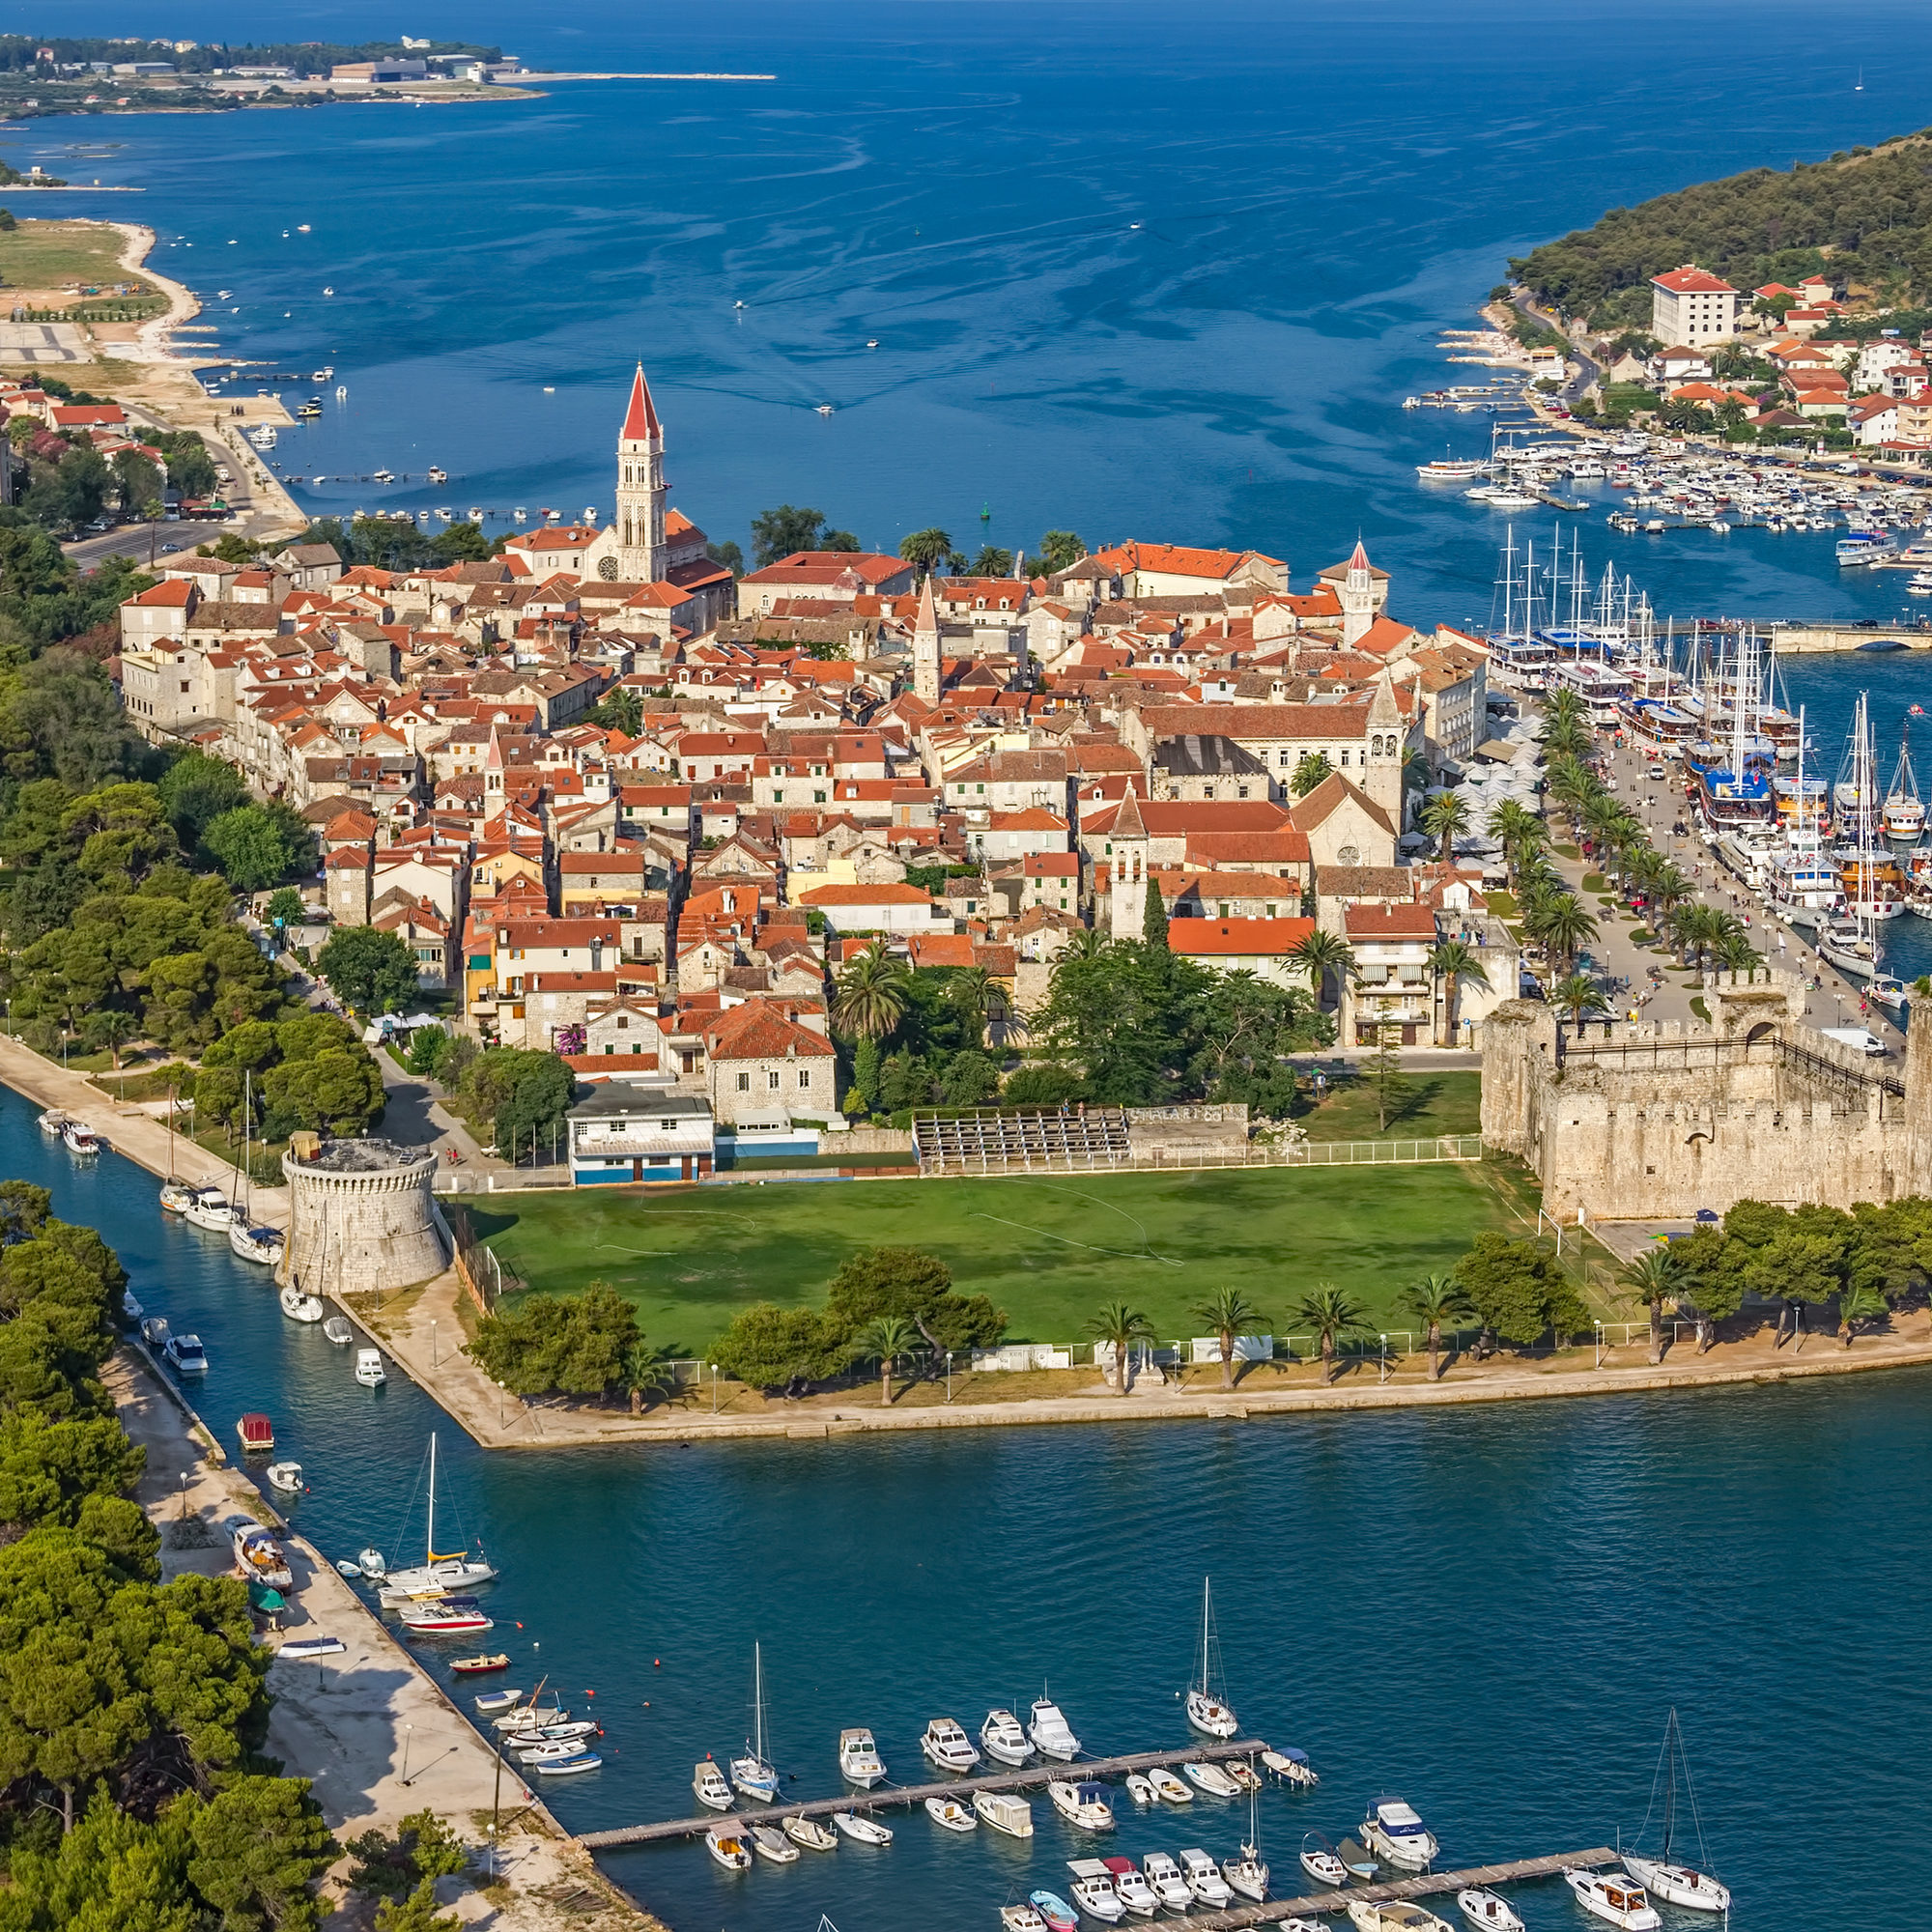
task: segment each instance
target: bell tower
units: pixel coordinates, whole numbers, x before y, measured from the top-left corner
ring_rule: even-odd
[[[620,581],[651,583],[663,576],[666,554],[666,489],[663,465],[663,431],[639,362],[637,369],[617,447],[617,471],[613,526],[616,538],[615,574]]]
[[[1378,602],[1371,566],[1360,538],[1348,562],[1346,574],[1336,592],[1343,613],[1342,643],[1345,648],[1353,644],[1370,629],[1375,620]]]

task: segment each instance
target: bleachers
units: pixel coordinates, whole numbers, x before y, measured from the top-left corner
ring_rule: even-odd
[[[931,1173],[979,1173],[1035,1169],[1088,1170],[1124,1165],[1131,1156],[1126,1117],[1122,1109],[1089,1107],[1086,1111],[980,1114],[957,1119],[915,1117],[915,1146],[922,1170]]]

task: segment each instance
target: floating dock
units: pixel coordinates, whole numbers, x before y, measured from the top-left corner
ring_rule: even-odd
[[[1041,1788],[1055,1779],[1119,1781],[1131,1773],[1207,1760],[1253,1759],[1269,1747],[1260,1740],[1239,1740],[1205,1747],[1198,1744],[1181,1748],[1070,1763],[1056,1762],[907,1787],[891,1786],[831,1798],[748,1807],[727,1812],[708,1811],[698,1816],[581,1834],[577,1841],[593,1852],[697,1836],[725,1818],[743,1827],[779,1823],[788,1817],[823,1818],[843,1810],[861,1813],[917,1805],[928,1797],[969,1797],[978,1791],[1002,1792]]]

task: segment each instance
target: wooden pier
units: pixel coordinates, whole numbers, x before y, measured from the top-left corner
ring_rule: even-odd
[[[866,1813],[887,1808],[914,1806],[929,1797],[970,1797],[978,1791],[1000,1792],[1041,1788],[1055,1779],[1119,1781],[1129,1774],[1189,1762],[1253,1759],[1269,1747],[1256,1739],[1069,1763],[1055,1762],[912,1786],[890,1786],[831,1798],[770,1804],[581,1834],[578,1841],[592,1852],[696,1836],[726,1818],[742,1827],[780,1822],[788,1817],[823,1818],[840,1810]]]

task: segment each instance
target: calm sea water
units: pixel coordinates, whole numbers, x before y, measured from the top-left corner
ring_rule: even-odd
[[[98,1227],[120,1251],[147,1308],[203,1335],[213,1368],[191,1398],[225,1439],[242,1410],[263,1407],[314,1484],[295,1520],[327,1555],[411,1550],[401,1525],[431,1429],[440,1427],[442,1506],[501,1563],[490,1640],[607,1724],[604,1769],[545,1795],[576,1830],[690,1813],[693,1761],[738,1748],[749,1727],[752,1643],[763,1642],[773,1754],[798,1794],[834,1794],[838,1730],[869,1723],[895,1776],[916,1780],[924,1720],[1029,1699],[1047,1683],[1091,1748],[1111,1752],[1186,1741],[1175,1694],[1186,1683],[1203,1571],[1212,1571],[1229,1690],[1249,1733],[1308,1747],[1325,1781],[1317,1793],[1263,1799],[1262,1841],[1288,1894],[1302,1833],[1351,1829],[1371,1794],[1405,1794],[1438,1833],[1449,1866],[1608,1843],[1642,1820],[1666,1707],[1681,1709],[1712,1859],[1736,1890],[1738,1925],[1900,1932],[1922,1923],[1921,1888],[1909,1856],[1871,1843],[1872,1820],[1914,1815],[1924,1753],[1920,1641],[1928,1609],[1926,1528],[1908,1499],[1932,1480],[1932,1385],[1920,1375],[1684,1399],[1570,1402],[1463,1413],[911,1436],[882,1443],[482,1455],[406,1379],[372,1394],[353,1385],[346,1352],[282,1318],[266,1280],[208,1238],[159,1217],[152,1177],[112,1155],[81,1168],[36,1133],[29,1103],[0,1092],[0,1171],[52,1185],[61,1214]],[[1032,1844],[943,1833],[921,1813],[895,1820],[897,1841],[727,1877],[692,1845],[616,1855],[611,1871],[679,1928],[811,1932],[823,1911],[846,1932],[922,1924],[991,1928],[1009,1894],[1066,1880],[1065,1860],[1091,1853],[1037,1801]],[[1246,1811],[1204,1798],[1186,1812],[1138,1818],[1123,1798],[1115,1852],[1236,1848]],[[1519,1890],[1532,1927],[1584,1923],[1559,1887]]]
[[[1454,378],[1435,349],[1439,327],[1466,327],[1508,255],[1641,197],[1756,164],[1782,165],[1918,126],[1932,17],[1912,4],[1545,7],[1496,0],[1462,5],[1122,5],[717,6],[668,18],[607,4],[536,11],[485,1],[418,8],[415,31],[494,39],[536,66],[776,71],[774,84],[566,83],[538,102],[41,123],[5,133],[0,158],[146,189],[143,196],[63,196],[63,209],[151,220],[164,238],[156,264],[202,293],[225,353],[303,378],[275,385],[297,402],[325,364],[350,395],[278,450],[306,507],[610,508],[612,445],[631,362],[646,361],[667,424],[674,500],[715,535],[747,540],[750,517],[780,500],[814,504],[874,547],[937,523],[962,547],[1034,545],[1044,528],[1264,547],[1305,581],[1364,534],[1412,621],[1486,619],[1502,520],[1417,486],[1415,462],[1487,448],[1486,419],[1400,412],[1402,394]],[[1591,516],[1588,560],[1632,562],[1662,611],[1896,614],[1896,580],[1838,581],[1826,535],[1615,539]],[[398,31],[393,7],[347,0],[278,12],[277,31],[351,39]],[[261,32],[259,13],[186,0],[169,21],[202,40]],[[74,31],[153,32],[143,11],[102,0],[63,10]],[[334,480],[436,465],[452,476],[440,490]],[[1546,546],[1554,512],[1518,521]],[[39,32],[23,0],[0,17]]]

